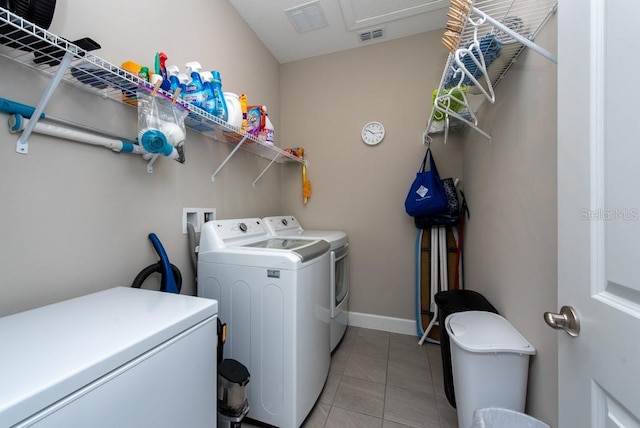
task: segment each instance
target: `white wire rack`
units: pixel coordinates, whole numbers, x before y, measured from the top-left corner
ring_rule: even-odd
[[[28,153],[28,139],[51,96],[61,81],[65,83],[113,100],[136,107],[136,90],[142,86],[152,91],[152,86],[137,76],[90,53],[91,45],[86,39],[71,42],[31,23],[5,9],[0,6],[0,56],[28,67],[51,77],[51,81],[34,112],[28,126],[22,133],[18,141],[16,151],[22,154]],[[215,171],[212,180],[239,148],[271,161],[256,180],[256,183],[272,164],[290,161],[301,163],[305,161],[276,146],[261,142],[257,138],[198,108],[181,100],[176,101],[190,112],[185,121],[187,127],[212,139],[234,145],[234,149]],[[171,98],[171,94],[158,90]]]
[[[557,64],[555,56],[533,42],[535,38],[547,21],[557,11],[557,0],[475,0],[471,4],[455,47],[449,54],[426,127],[424,141],[427,145],[431,140],[430,134],[444,132],[446,139],[449,128],[467,125],[490,139],[490,135],[479,127],[475,114],[484,102],[494,103],[495,99],[493,89],[503,78],[526,46]],[[464,69],[471,64],[471,71]],[[455,91],[455,87],[460,89],[460,93]]]

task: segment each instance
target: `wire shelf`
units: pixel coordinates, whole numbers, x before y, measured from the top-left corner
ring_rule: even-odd
[[[153,91],[151,84],[131,73],[91,53],[91,47],[80,47],[92,43],[87,39],[71,42],[25,20],[0,6],[0,56],[37,71],[52,78],[58,73],[63,72],[62,82],[133,107],[137,106],[136,91],[141,86]],[[184,124],[189,128],[210,138],[235,146],[242,144],[241,149],[276,163],[289,161],[304,163],[303,159],[295,156],[276,146],[262,142],[256,137],[196,107],[179,99],[175,101],[189,111]],[[72,55],[71,63],[64,71],[60,70],[63,65],[62,60],[67,53]],[[159,92],[170,98],[173,95],[158,88]]]
[[[555,58],[532,42],[550,17],[557,11],[557,0],[469,0],[470,5],[468,14],[464,20],[454,47],[451,47],[437,92],[435,105],[440,99],[446,99],[447,91],[461,81],[455,72],[459,67],[456,61],[456,53],[467,49],[475,40],[484,38],[492,42],[479,43],[483,63],[486,59],[486,74],[480,72],[477,78],[481,87],[465,78],[464,83],[470,96],[483,95],[487,97],[480,102],[472,102],[457,113],[463,118],[475,118],[475,113],[486,100],[494,102],[487,94],[493,95],[493,89],[504,77],[526,46],[537,48],[538,52],[555,62]],[[425,143],[430,142],[429,133],[447,132],[447,127],[435,120],[437,109],[433,107],[427,123],[425,135]],[[461,128],[460,124],[466,122],[451,118],[450,129]],[[491,138],[471,121],[466,123],[489,138]],[[495,51],[500,52],[496,57]]]

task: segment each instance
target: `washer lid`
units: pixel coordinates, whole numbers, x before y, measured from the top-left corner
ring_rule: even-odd
[[[330,244],[332,250],[347,245],[348,241],[347,235],[344,231],[336,230],[304,230],[296,218],[292,216],[275,216],[273,217],[266,217],[262,219],[265,226],[272,236],[283,237],[297,237],[311,239],[322,239],[326,241]]]
[[[495,313],[483,311],[467,311],[450,314],[445,321],[446,328],[450,338],[460,347],[470,352],[483,353],[507,352],[532,355],[536,353],[535,348],[503,317]]]
[[[272,238],[256,242],[245,245],[244,247],[248,247],[278,250],[287,250],[300,257],[303,262],[313,259],[322,255],[327,252],[330,248],[329,244],[326,241],[320,240],[298,239],[286,238]]]
[[[303,230],[299,235],[300,237],[322,239],[330,243],[332,249],[344,246],[348,243],[348,237],[344,231],[334,230]]]

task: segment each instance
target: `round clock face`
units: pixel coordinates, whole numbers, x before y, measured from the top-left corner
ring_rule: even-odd
[[[383,139],[385,135],[385,130],[383,125],[379,122],[374,121],[368,123],[363,127],[361,135],[362,139],[365,144],[371,145],[375,145],[380,143]]]

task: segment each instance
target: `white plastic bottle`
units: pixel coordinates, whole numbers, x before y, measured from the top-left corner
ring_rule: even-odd
[[[265,125],[262,132],[263,132],[264,138],[264,142],[268,144],[274,144],[274,129],[272,124],[267,113],[266,112],[266,107],[264,107],[265,111]]]

